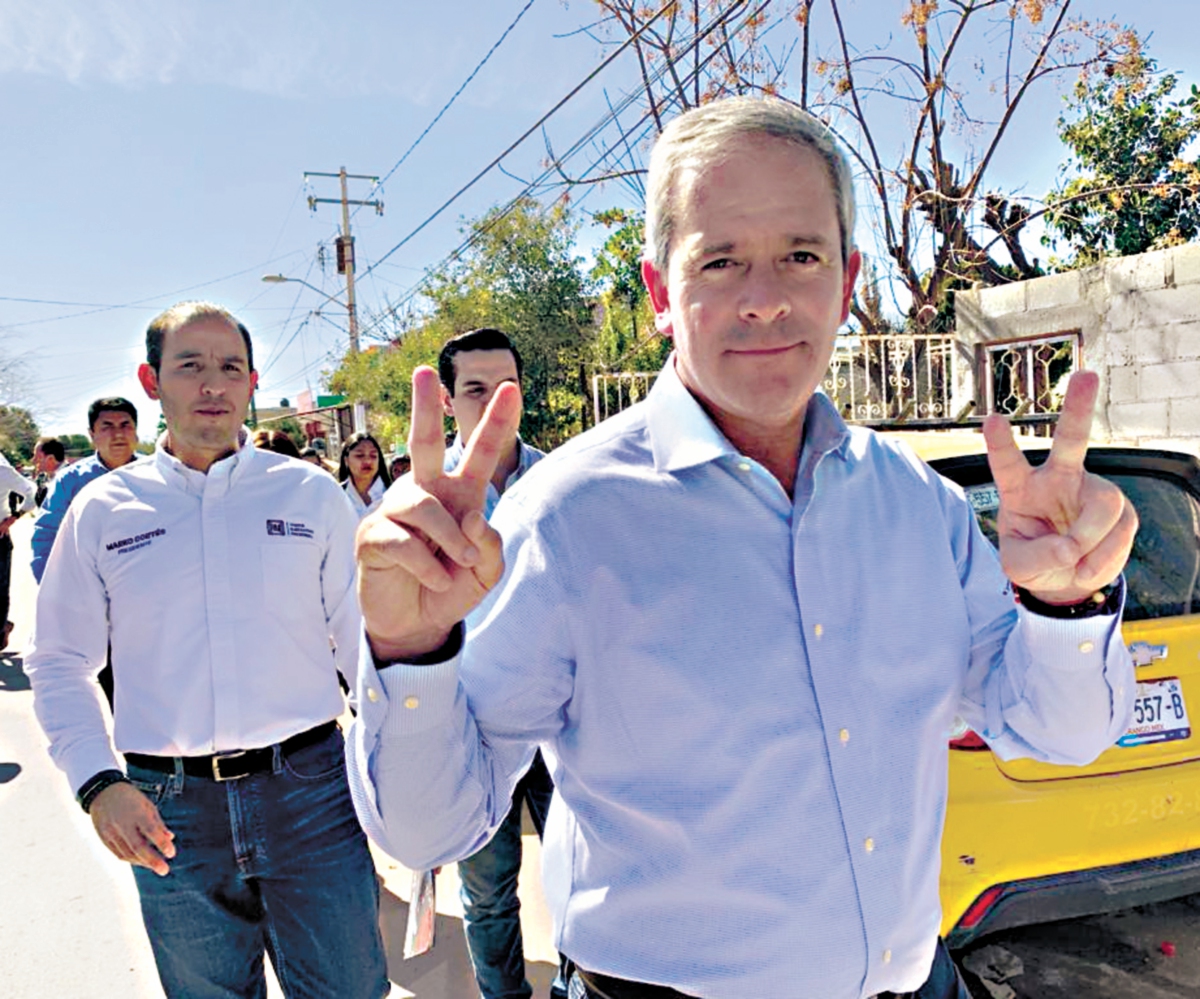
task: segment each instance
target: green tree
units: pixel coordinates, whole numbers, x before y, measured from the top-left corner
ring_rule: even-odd
[[[370,403],[373,423],[389,441],[406,434],[410,408],[410,375],[416,363],[434,363],[441,345],[452,336],[480,326],[493,326],[508,333],[523,356],[525,411],[521,433],[528,442],[548,450],[578,432],[587,424],[587,368],[595,335],[589,289],[575,245],[577,225],[565,202],[546,207],[531,199],[522,199],[506,209],[494,209],[464,228],[469,248],[429,277],[423,294],[424,308],[394,327],[389,345],[345,359],[330,378],[330,388]]]
[[[32,460],[34,448],[40,436],[39,428],[31,413],[26,409],[17,406],[0,405],[0,449],[15,463],[26,463]]]
[[[1173,73],[1159,73],[1153,60],[1140,57],[1080,79],[1066,113],[1059,119],[1059,135],[1072,154],[1063,170],[1071,177],[1047,197],[1047,244],[1065,248],[1069,254],[1065,266],[1085,266],[1111,255],[1131,255],[1182,243],[1200,236],[1200,153],[1187,160],[1186,153],[1200,135],[1200,90],[1194,85],[1182,99],[1172,99],[1178,82]]]
[[[87,435],[79,434],[61,434],[57,438],[69,456],[75,458],[89,455],[94,449],[90,439]]]
[[[590,277],[596,289],[600,310],[595,346],[595,363],[605,371],[658,371],[671,348],[670,340],[659,335],[655,329],[653,312],[641,276],[641,264],[644,241],[644,218],[642,214],[615,208],[593,214],[593,221],[609,229],[609,235],[597,252]]]

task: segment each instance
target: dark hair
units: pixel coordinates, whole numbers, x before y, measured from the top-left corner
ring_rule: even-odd
[[[343,444],[340,455],[338,474],[338,482],[345,482],[351,477],[347,459],[350,451],[356,446],[364,441],[369,442],[375,447],[378,456],[376,477],[383,479],[385,488],[390,486],[392,482],[390,471],[384,457],[384,453],[375,438],[366,432],[360,432],[354,434]]]
[[[61,464],[65,459],[65,448],[61,441],[54,438],[41,438],[36,442],[35,449],[39,447],[44,455],[53,458]]]
[[[454,393],[456,375],[454,357],[460,353],[484,350],[506,350],[512,354],[516,366],[518,383],[522,380],[523,366],[521,355],[507,335],[498,329],[485,327],[473,330],[455,337],[445,343],[440,352],[438,362],[438,369],[441,382],[452,397]]]
[[[135,427],[138,420],[138,412],[133,403],[122,397],[105,397],[94,400],[90,405],[88,411],[88,422],[89,432],[93,429],[102,412],[121,412],[130,416]]]
[[[247,353],[248,369],[254,371],[252,343],[248,329],[227,310],[213,303],[197,301],[187,301],[176,304],[155,317],[148,326],[146,334],[146,362],[157,374],[161,370],[163,342],[166,333],[180,328],[197,319],[212,317],[222,319],[241,334]]]
[[[262,450],[267,450],[290,457],[299,458],[301,454],[295,444],[287,434],[282,431],[264,428],[256,431],[252,438],[255,447]]]

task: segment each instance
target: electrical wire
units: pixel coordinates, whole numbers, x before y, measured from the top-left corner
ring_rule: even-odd
[[[589,83],[639,39],[643,33],[674,5],[675,0],[669,0],[632,35],[598,65],[591,72],[497,157],[481,170],[420,224],[374,263],[371,269],[378,266],[415,237],[521,144],[573,98]]]
[[[537,0],[529,0],[466,79],[425,128],[381,180],[377,181],[376,187],[382,187],[408,158],[441,119],[511,33]],[[356,206],[354,214],[356,214],[362,206]]]

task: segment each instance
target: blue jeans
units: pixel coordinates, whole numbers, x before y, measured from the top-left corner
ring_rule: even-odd
[[[553,791],[553,783],[539,750],[530,768],[515,788],[510,812],[490,842],[473,856],[458,863],[464,912],[464,929],[476,980],[483,999],[530,999],[532,990],[525,977],[523,942],[520,923],[520,904],[517,892],[522,855],[521,834],[521,806],[526,801],[538,836],[542,837]],[[557,979],[551,990],[551,997],[566,997],[565,986]]]
[[[263,953],[269,955],[284,994],[291,999],[380,999],[390,989],[378,920],[378,887],[366,840],[355,816],[347,785],[341,733],[335,730],[329,738],[283,757],[276,747],[273,771],[222,782],[185,775],[179,760],[173,775],[130,765],[129,778],[155,802],[165,823],[175,834],[176,855],[165,878],[135,866],[143,917],[165,993],[171,999],[266,999]]]

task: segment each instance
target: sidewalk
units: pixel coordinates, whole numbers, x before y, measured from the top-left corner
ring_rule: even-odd
[[[31,632],[36,588],[29,567],[30,517],[13,526],[12,619],[15,624],[8,651],[0,654],[0,997],[7,999],[154,999],[162,995],[141,921],[131,870],[105,850],[46,752],[44,738],[34,718],[31,692],[20,659]],[[381,920],[395,999],[469,999],[477,995],[463,938],[456,869],[451,865],[439,875],[436,945],[428,954],[406,962],[401,958],[411,872],[377,851],[376,863],[382,882]],[[528,975],[536,999],[546,999],[556,960],[539,875],[540,847],[527,821],[521,877],[522,917]],[[268,971],[270,998],[282,995]]]

